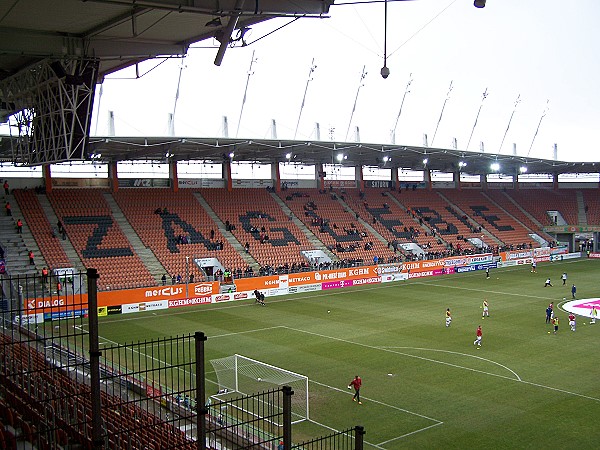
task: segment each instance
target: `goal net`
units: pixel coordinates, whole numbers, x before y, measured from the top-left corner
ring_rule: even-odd
[[[228,357],[216,359],[210,361],[215,371],[220,391],[235,392],[246,395],[284,386],[290,386],[294,393],[291,397],[292,408],[292,422],[296,423],[309,419],[308,377],[249,358],[236,354]]]

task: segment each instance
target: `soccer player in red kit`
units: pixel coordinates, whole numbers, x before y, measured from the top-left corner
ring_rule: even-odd
[[[476,339],[473,344],[479,346],[477,347],[481,347],[482,336],[482,332],[481,325],[479,325],[476,331]]]
[[[355,393],[353,397],[353,401],[358,401],[359,406],[362,402],[360,400],[360,390],[362,383],[361,379],[357,374],[354,379],[349,383],[349,388],[353,387],[355,391]]]
[[[571,312],[568,317],[571,331],[575,331],[576,329],[576,319],[575,315]]]

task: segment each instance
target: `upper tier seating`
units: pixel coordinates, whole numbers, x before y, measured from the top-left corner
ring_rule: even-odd
[[[203,275],[195,264],[188,262],[186,268],[186,258],[217,258],[223,266],[232,270],[238,268],[243,269],[248,265],[219,231],[215,223],[205,211],[189,189],[183,189],[175,192],[167,188],[132,188],[130,189],[121,189],[113,195],[128,220],[144,244],[150,248],[171,277],[181,275],[185,282],[186,269],[197,280],[201,280]],[[180,236],[189,239],[189,243],[181,243]],[[224,244],[222,250],[217,250],[216,242]],[[215,232],[211,240],[211,230]]]
[[[154,285],[157,283],[131,247],[127,239],[114,219],[111,211],[103,196],[104,189],[61,189],[48,193],[48,197],[58,217],[62,222],[68,237],[74,246],[86,268],[91,267],[96,268],[101,275],[97,286],[102,290],[131,288]]]
[[[306,236],[283,211],[280,206],[266,189],[237,188],[230,191],[219,189],[201,189],[200,193],[221,220],[234,226],[232,233],[242,245],[249,244],[249,253],[262,266],[268,265],[274,267],[278,267],[287,264],[306,264],[307,260],[300,251],[315,249]],[[265,234],[269,238],[264,240]]]

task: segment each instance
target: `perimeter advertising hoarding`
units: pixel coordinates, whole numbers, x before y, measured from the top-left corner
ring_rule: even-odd
[[[108,307],[107,313],[111,314],[111,307],[131,304],[136,305],[145,305],[166,304],[174,300],[186,300],[186,288],[185,284],[172,285],[124,290],[98,292],[98,307]],[[76,295],[63,295],[37,298],[24,300],[24,311],[28,314],[47,313],[62,314],[66,311],[87,309],[87,294]],[[215,282],[189,283],[187,287],[189,297],[203,298],[210,297],[213,293],[219,291],[219,283]]]

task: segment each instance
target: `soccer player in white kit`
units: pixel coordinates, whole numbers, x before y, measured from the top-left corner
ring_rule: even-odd
[[[487,300],[488,299],[484,299],[482,306],[483,308],[482,317],[489,317],[489,306]]]

